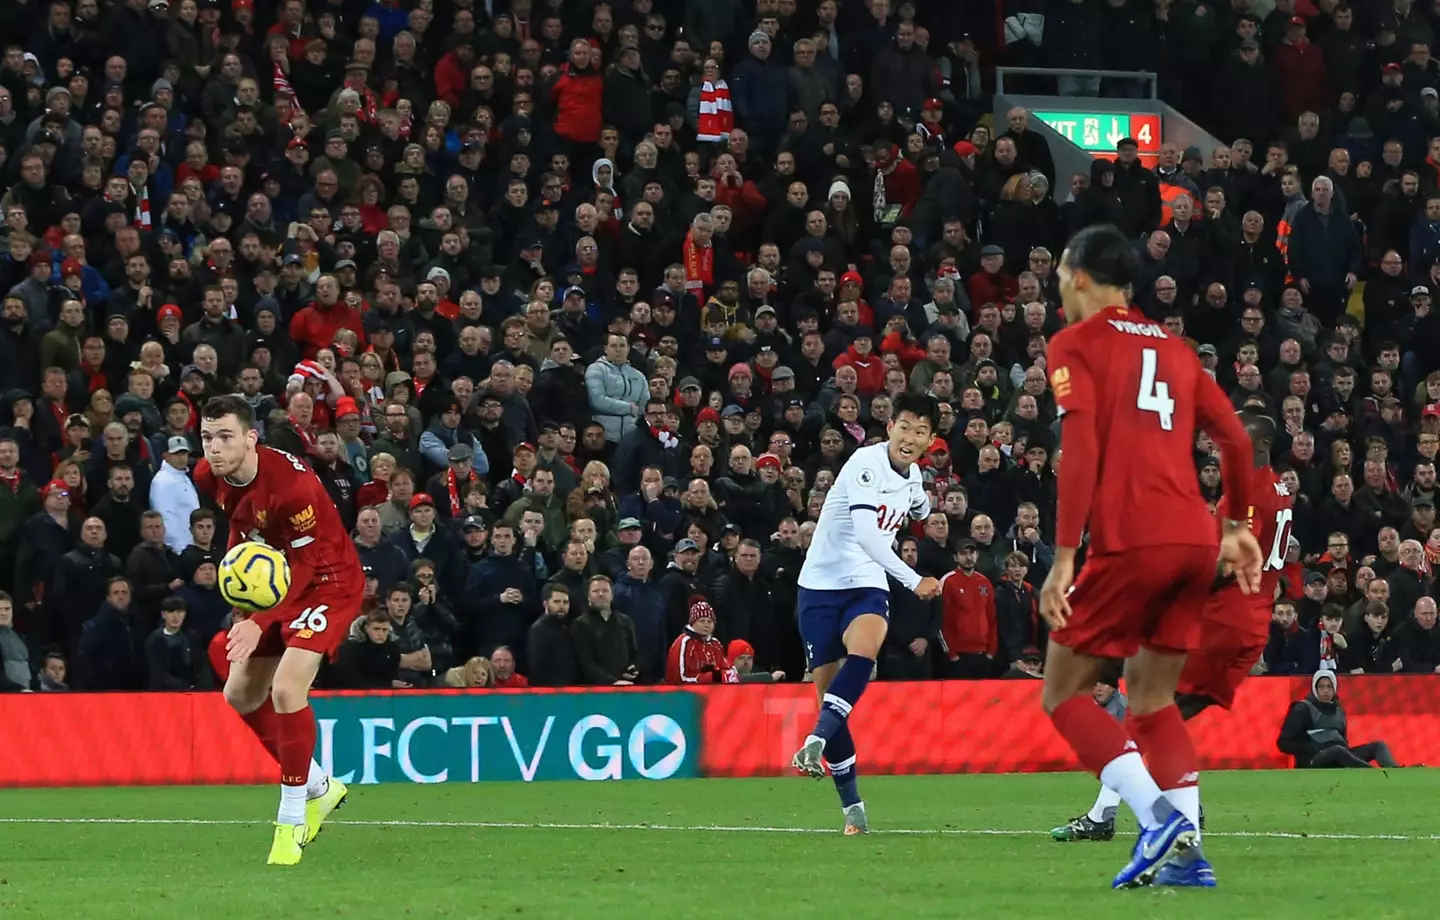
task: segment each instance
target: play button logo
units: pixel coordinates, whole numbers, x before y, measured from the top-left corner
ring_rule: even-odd
[[[681,726],[666,715],[652,714],[637,722],[630,733],[627,746],[630,760],[637,773],[647,779],[658,780],[670,778],[678,771],[685,759],[687,751],[687,740]]]

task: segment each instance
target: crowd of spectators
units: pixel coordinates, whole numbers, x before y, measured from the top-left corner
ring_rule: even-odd
[[[1264,406],[1281,425],[1274,459],[1297,503],[1265,667],[1270,673],[1440,671],[1434,598],[1440,339],[1430,288],[1440,282],[1440,63],[1430,58],[1438,14],[1398,0],[1352,7],[1332,0],[1020,0],[1004,5],[879,0],[10,0],[0,5],[0,292],[0,688],[203,688],[214,684],[205,649],[232,617],[214,585],[228,525],[186,475],[198,459],[197,410],[215,393],[240,392],[257,411],[264,442],[308,459],[337,505],[367,568],[367,609],[324,682],[349,687],[577,685],[800,678],[806,669],[793,615],[795,584],[826,491],[850,451],[883,436],[896,393],[931,393],[940,401],[941,427],[923,465],[934,512],[898,545],[923,574],[955,573],[935,603],[896,591],[882,678],[1038,676],[1046,641],[1034,600],[1052,557],[1059,434],[1044,356],[1062,323],[1055,262],[1075,229],[1109,221],[1134,238],[1147,272],[1134,303],[1190,342],[1237,406]],[[991,115],[995,63],[1153,71],[1166,98],[1221,139],[1211,152],[1164,143],[1151,170],[1128,137],[1084,174],[1064,175],[1023,107]],[[1039,92],[1130,94],[1133,86],[1072,75],[1026,87]],[[1197,478],[1212,501],[1222,485],[1212,444],[1196,443]]]

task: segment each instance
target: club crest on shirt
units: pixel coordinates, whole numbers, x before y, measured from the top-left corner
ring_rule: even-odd
[[[258,527],[264,529],[267,525],[267,512],[264,510],[258,510],[256,513],[256,522]]]
[[[1061,366],[1053,370],[1051,374],[1051,385],[1056,398],[1062,398],[1070,395],[1071,389],[1071,376],[1068,367]]]

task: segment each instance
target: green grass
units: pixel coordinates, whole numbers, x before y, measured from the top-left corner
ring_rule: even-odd
[[[798,779],[352,787],[351,798],[295,869],[265,866],[277,792],[271,787],[0,791],[0,916],[9,920],[136,918],[441,918],[445,917],[618,918],[821,918],[884,915],[895,918],[1000,917],[1002,912],[1079,917],[1118,907],[1142,917],[1412,918],[1428,914],[1434,902],[1431,866],[1440,852],[1432,821],[1440,774],[1429,770],[1207,774],[1204,781],[1210,832],[1205,846],[1222,885],[1217,891],[1109,891],[1107,882],[1129,854],[1130,831],[1108,844],[1055,844],[1043,832],[1090,805],[1094,781],[1078,775],[861,778],[876,833],[861,839],[836,835],[840,817],[831,784]],[[26,821],[83,818],[179,823],[79,823]],[[543,824],[647,825],[643,827],[548,827]],[[450,826],[385,825],[389,822],[451,822]],[[482,828],[481,822],[531,825]]]

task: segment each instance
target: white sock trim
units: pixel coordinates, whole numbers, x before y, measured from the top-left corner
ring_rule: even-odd
[[[280,802],[277,814],[277,823],[296,825],[305,823],[306,786],[296,786],[282,785]]]
[[[1198,785],[1163,790],[1163,795],[1175,809],[1181,812],[1195,827],[1198,835],[1199,831],[1200,793]]]
[[[1098,822],[1104,820],[1104,814],[1107,810],[1117,808],[1122,800],[1118,792],[1102,785],[1095,801],[1087,815],[1090,820]]]
[[[1153,811],[1153,804],[1163,794],[1148,771],[1139,752],[1132,749],[1113,759],[1101,770],[1100,779],[1105,786],[1116,791],[1136,816],[1142,828],[1151,829],[1157,825]]]
[[[328,776],[318,763],[312,758],[310,762],[306,788],[307,798],[312,799],[320,797],[328,791]]]
[[[843,716],[847,718],[850,713],[852,708],[852,704],[843,698],[833,694],[825,693],[823,700],[824,704],[831,706],[837,710]]]

